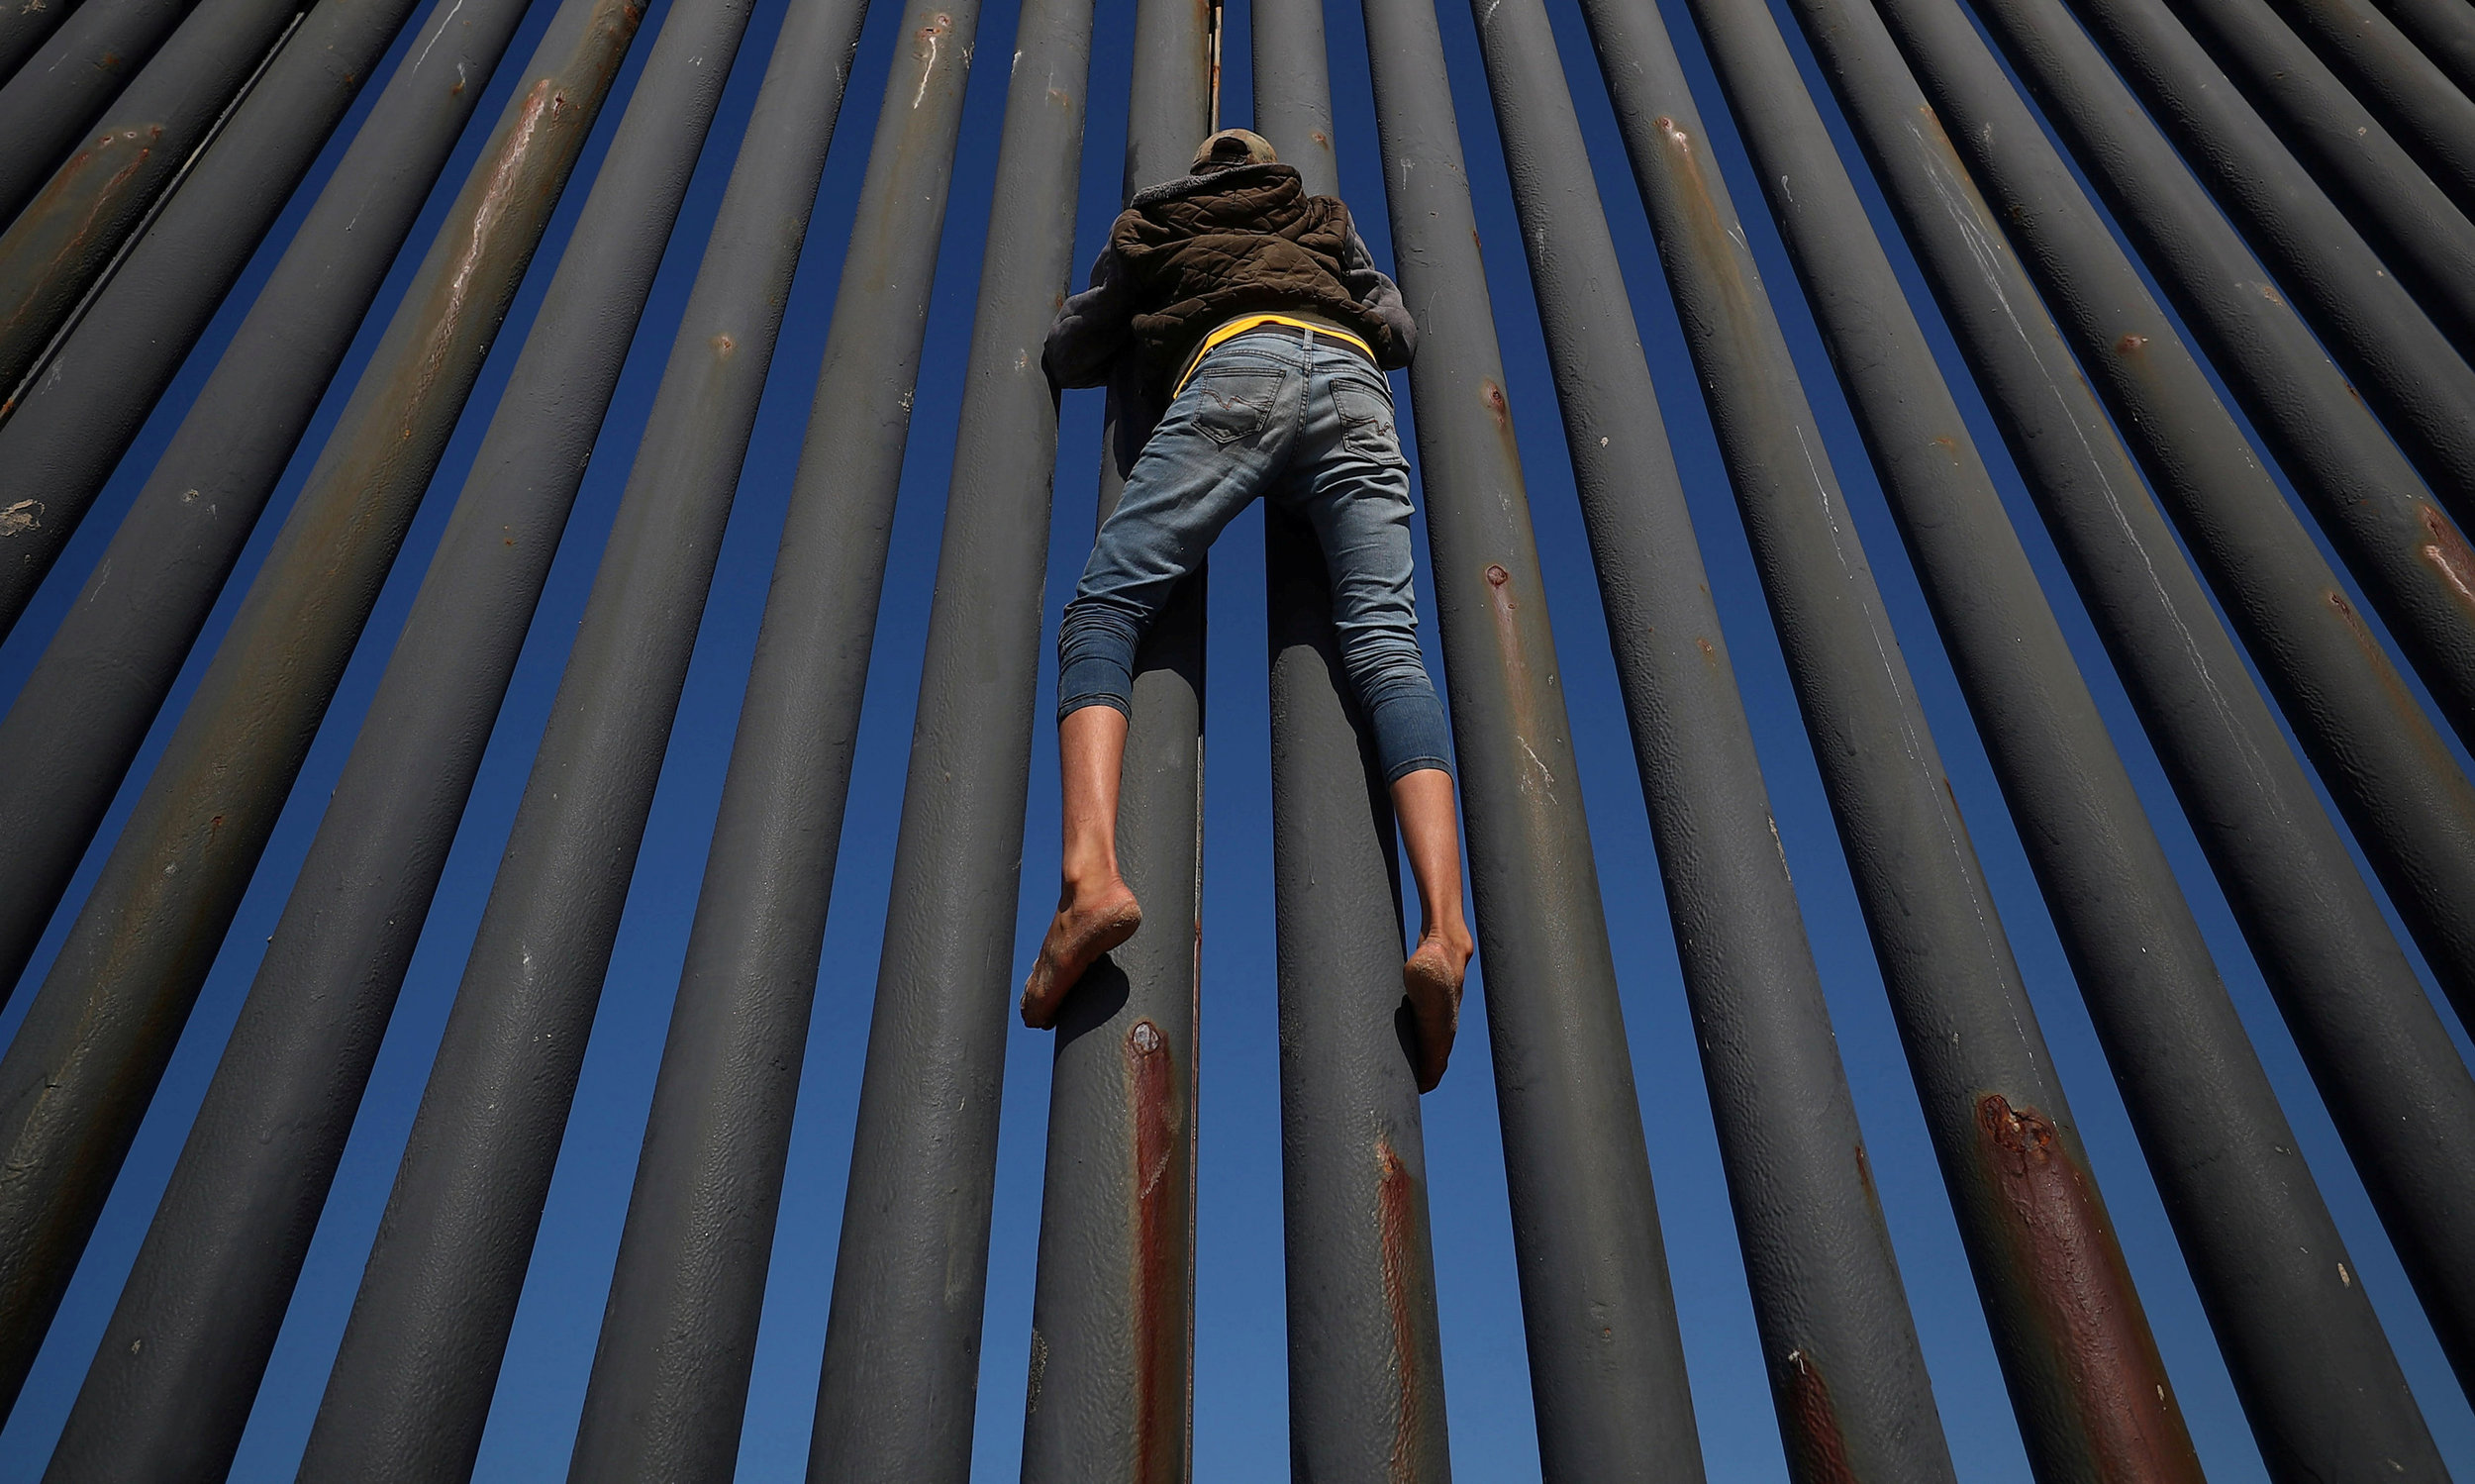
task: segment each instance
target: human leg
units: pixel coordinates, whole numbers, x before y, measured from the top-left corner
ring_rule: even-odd
[[[1046,1029],[1090,964],[1138,931],[1141,909],[1118,870],[1115,826],[1138,646],[1180,582],[1195,570],[1224,526],[1254,497],[1285,453],[1292,417],[1279,417],[1285,401],[1295,407],[1297,371],[1275,355],[1217,351],[1147,441],[1115,508],[1103,525],[1059,633],[1059,728],[1063,830],[1060,902],[1024,989],[1021,1012],[1026,1025]]]
[[[1441,769],[1426,768],[1403,774],[1391,786],[1393,802],[1421,906],[1421,938],[1403,969],[1404,987],[1418,1032],[1417,1081],[1422,1092],[1433,1090],[1442,1077],[1455,1037],[1466,966],[1476,950],[1462,902],[1458,821],[1451,774]]]
[[[1118,871],[1115,825],[1128,724],[1127,715],[1107,705],[1091,705],[1068,714],[1059,724],[1063,841],[1060,902],[1022,995],[1021,1012],[1024,1023],[1039,1030],[1051,1026],[1066,994],[1096,959],[1128,940],[1140,924],[1140,907]]]
[[[1431,1090],[1443,1073],[1456,1029],[1463,980],[1474,946],[1462,903],[1457,820],[1445,719],[1417,642],[1407,464],[1398,447],[1388,391],[1372,370],[1336,356],[1336,371],[1315,377],[1301,438],[1282,495],[1315,525],[1331,576],[1336,639],[1389,785],[1422,907],[1421,940],[1404,966],[1404,986],[1419,1033],[1418,1079],[1422,1091]]]

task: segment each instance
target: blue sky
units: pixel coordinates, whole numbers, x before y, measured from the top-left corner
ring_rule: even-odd
[[[476,1477],[533,1481],[564,1471],[898,9],[880,0],[869,19],[691,674]],[[1623,716],[1468,13],[1440,6],[1710,1472],[1714,1480],[1785,1476]],[[742,1453],[742,1477],[796,1478],[804,1463],[876,957],[1014,25],[1011,0],[988,0],[943,247]],[[1549,0],[1743,689],[1960,1476],[1998,1482],[2030,1477],[1825,803],[1641,213],[1571,0]],[[1205,873],[1196,1451],[1204,1482],[1275,1478],[1287,1468],[1260,518],[1243,517],[1213,559]],[[237,1464],[235,1479],[288,1479],[297,1462],[784,0],[761,0],[593,461]],[[2225,1482],[2265,1477],[1999,795],[1681,3],[1664,5],[1936,730],[1940,745],[2210,1475]],[[656,3],[419,519],[113,1196],[26,1392],[0,1435],[0,1481],[35,1480],[62,1421],[664,5]],[[2446,1456],[2475,1469],[2475,1426],[1998,440],[1841,130],[1843,145]],[[1425,1103],[1454,1465],[1463,1480],[1521,1480],[1538,1475],[1500,1151],[1484,1047],[1474,1034],[1449,1078]],[[1012,1032],[973,1474],[993,1482],[1018,1474],[1049,1047],[1045,1035]],[[338,135],[0,656],[0,695],[13,694],[341,151]],[[1087,261],[1118,203],[1133,0],[1099,0],[1077,259]],[[1358,13],[1343,0],[1328,8],[1342,181],[1380,261],[1390,261]],[[390,281],[112,816],[108,843],[419,257],[410,250]],[[1088,392],[1066,400],[1048,573],[1048,625],[1079,568],[1091,527],[1100,403]],[[1026,962],[1051,894],[1054,747],[1043,725],[1034,757],[1018,959]],[[424,246],[518,72],[502,66],[414,243]],[[1223,112],[1242,123],[1249,91],[1242,0],[1232,0]],[[528,56],[551,8],[541,0],[509,52]],[[70,914],[55,922],[28,981],[39,982]],[[93,854],[70,897],[72,909],[101,863]],[[29,994],[0,1018],[13,1035]]]

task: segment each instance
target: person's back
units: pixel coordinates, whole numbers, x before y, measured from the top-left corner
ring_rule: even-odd
[[[1404,985],[1419,1028],[1418,1081],[1432,1088],[1448,1057],[1471,940],[1461,910],[1457,832],[1444,718],[1416,642],[1407,462],[1400,451],[1385,369],[1409,363],[1416,330],[1392,281],[1375,267],[1340,201],[1305,195],[1297,175],[1255,135],[1226,130],[1205,143],[1190,176],[1140,192],[1115,223],[1087,289],[1062,306],[1042,353],[1053,386],[1109,386],[1126,488],[1102,529],[1059,634],[1059,721],[1065,832],[1061,903],[1023,996],[1025,1022],[1046,1027],[1089,964],[1137,931],[1141,912],[1116,868],[1115,819],[1136,649],[1178,582],[1195,570],[1223,527],[1258,495],[1282,504],[1315,528],[1331,574],[1335,635],[1392,793],[1426,920],[1419,947],[1405,966]]]

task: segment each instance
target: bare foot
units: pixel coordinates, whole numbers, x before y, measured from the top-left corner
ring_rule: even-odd
[[[1467,965],[1475,948],[1465,929],[1449,933],[1429,929],[1404,966],[1403,983],[1417,1030],[1417,1082],[1421,1093],[1432,1091],[1443,1076],[1454,1039]]]
[[[1032,1029],[1051,1028],[1066,996],[1097,958],[1126,941],[1141,924],[1141,911],[1133,892],[1120,877],[1112,876],[1106,886],[1086,895],[1068,890],[1043,940],[1040,955],[1026,983],[1021,1002],[1021,1018]]]

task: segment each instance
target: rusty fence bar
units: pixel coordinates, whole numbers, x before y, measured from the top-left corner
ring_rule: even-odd
[[[2370,245],[2439,324],[2457,327],[2460,346],[2465,346],[2466,304],[2475,298],[2475,231],[2463,209],[2299,36],[2287,28],[2265,0],[2174,0],[2176,17],[2207,49],[2207,55],[2237,80],[2246,99]],[[2171,27],[2175,21],[2159,12],[2143,17],[2141,26]]]
[[[136,808],[0,1067],[0,1158],[27,1175],[0,1188],[0,1396],[14,1396],[112,1181],[499,326],[641,19],[625,0],[570,0],[544,40],[534,82],[512,101],[389,328]]]
[[[2043,162],[2038,215],[2016,221],[2033,267],[2068,323],[2080,359],[2214,588],[2460,1016],[2475,1024],[2475,924],[2462,905],[2475,897],[2475,791],[2391,668],[2388,658],[2134,270],[2039,136],[1963,144],[1973,153],[2027,154]],[[2347,497],[2309,477],[2333,530],[2365,553],[2388,609],[2410,620],[2400,628],[2462,735],[2475,735],[2475,554],[2441,511],[2398,483],[2353,472]],[[2223,291],[2240,288],[2240,247],[2223,241],[2209,267],[2225,274],[2213,307],[2237,320]],[[2208,249],[2209,202],[2186,199],[2176,246]],[[2170,204],[2175,181],[2197,191],[2169,153],[2147,179]],[[2276,317],[2247,326],[2217,321],[2219,342],[2295,327]],[[2343,382],[2318,390],[2341,435],[2357,428],[2343,413]],[[2352,445],[2374,461],[2384,452],[2376,432],[2363,431]],[[1992,104],[2025,124],[2025,107],[1996,93]],[[2287,366],[2310,368],[2307,337]],[[2279,434],[2284,448],[2309,439],[2291,427]],[[2326,460],[2326,448],[2302,450],[2305,459]],[[2278,370],[2254,362],[2266,383]],[[2211,325],[2208,303],[2192,320]]]
[[[412,0],[383,0],[375,4],[321,5],[284,42],[185,178],[156,200],[159,216],[121,240],[121,264],[85,288],[86,299],[32,361],[0,391],[0,506],[22,512],[0,551],[0,634],[12,628],[213,315],[415,7]],[[441,0],[422,36],[438,36],[456,5]]]
[[[477,457],[280,923],[207,1111],[217,1120],[184,1163],[116,1325],[150,1343],[103,1349],[53,1467],[55,1477],[219,1477],[229,1461],[436,886],[567,516],[749,10],[749,4],[680,6],[665,23]],[[438,1414],[451,1443],[452,1409]]]
[[[1403,932],[1398,857],[1389,789],[1368,755],[1362,720],[1349,696],[1331,622],[1329,572],[1311,527],[1265,506],[1272,780],[1290,1450],[1297,1479],[1391,1479],[1447,1484],[1450,1468],[1428,1202],[1424,1131],[1414,1070],[1401,1034]],[[1250,13],[1254,127],[1299,173],[1309,194],[1339,193],[1321,0],[1254,0]]]
[[[2045,1476],[2199,1480],[2196,1455],[1923,712],[1784,340],[1674,50],[1653,11],[1596,3],[1584,7],[1706,397],[1924,1110],[2032,1465]]]
[[[1428,0],[1365,0],[1363,7],[1398,277],[1422,336],[1411,379],[1429,537],[1469,844],[1487,1022],[1504,1142],[1542,1473],[1549,1482],[1646,1477],[1698,1482],[1704,1474],[1616,978],[1556,667],[1554,647],[1436,15]]]
[[[1952,1464],[1895,1257],[1865,1162],[1864,1145],[1793,888],[1771,827],[1766,792],[1624,282],[1545,8],[1530,0],[1484,0],[1473,9],[1622,682],[1755,1309],[1765,1367],[1792,1475],[1803,1481],[1952,1479]]]
[[[2347,1253],[2100,716],[1831,138],[1766,8],[1736,0],[1695,0],[1697,20],[1877,468],[2104,1045],[2273,1477],[2295,1481],[2363,1476],[2444,1477],[2438,1453],[2363,1288],[2342,1278]]]
[[[0,856],[0,1000],[17,982],[277,483],[531,0],[445,0],[416,39],[418,49],[386,86],[136,498],[131,510],[0,724],[0,835],[12,842]],[[42,396],[0,433],[0,493],[21,456],[34,469],[46,468],[38,446],[65,424],[109,447],[83,477],[99,488],[148,409],[133,408],[128,431],[114,435],[81,419],[109,404],[109,390],[89,387],[95,398],[64,410]]]
[[[732,177],[527,791],[489,911],[526,922],[561,972],[597,990],[609,961],[664,755],[731,509],[865,11],[860,0],[803,0],[785,16]],[[650,1240],[633,1224],[624,1236],[570,1466],[577,1479],[729,1477],[739,1444],[754,1323],[750,1306],[679,1304],[709,1270],[681,1262],[676,1243],[697,1232],[679,1209]]]
[[[13,142],[9,159],[0,168],[0,225],[8,224],[68,153],[77,138],[99,119],[200,0],[85,0],[0,89],[0,136]]]
[[[1200,941],[1205,572],[1199,570],[1172,599],[1138,651],[1118,820],[1121,873],[1144,908],[1142,929],[1093,967],[1067,997],[1056,1022],[1023,1454],[1023,1484],[1171,1484],[1191,1476],[1197,1040]],[[1213,125],[1217,8],[1203,0],[1138,0],[1123,196],[1182,174]],[[1104,520],[1122,491],[1112,407],[1105,434],[1097,513]]]
[[[10,81],[23,63],[44,44],[76,7],[80,0],[37,0],[37,4],[22,1],[19,5],[0,7],[0,86]]]
[[[698,1174],[737,1193],[694,1208],[731,1214],[696,1234],[751,1313],[738,1316],[708,1288],[719,1325],[751,1329],[764,1269],[734,1264],[763,1250],[778,1193],[868,651],[976,11],[918,4],[907,10],[884,101],[753,674],[678,1017],[711,1034],[691,1044],[686,1122],[709,1138]],[[468,1469],[477,1449],[597,1006],[606,956],[545,966],[537,951],[552,904],[522,875],[487,907],[304,1463],[304,1477],[437,1477]]]
[[[962,1484],[969,1479],[1008,1025],[1056,444],[1056,401],[1041,369],[1040,346],[1070,275],[1094,12],[1091,0],[1033,0],[1021,10],[947,504],[838,1252],[808,1473],[809,1479]],[[679,1303],[700,1303],[702,1288],[682,1287]]]
[[[2207,51],[2158,0],[2070,0],[2071,10],[2192,168],[2346,365],[2368,367],[2355,373],[2390,383],[2427,374],[2448,376],[2427,397],[2475,390],[2475,371],[2450,351],[2475,342],[2475,270],[2470,270],[2467,222],[2416,171],[2360,182],[2347,178],[2316,184]],[[2275,25],[2257,13],[2233,18],[2234,29],[2266,42]],[[2394,420],[2412,406],[2392,398],[2383,411]],[[2468,442],[2463,438],[2451,446],[2463,461]],[[2073,48],[2053,54],[2067,67]],[[2327,156],[2303,156],[2326,167]]]
[[[2475,422],[2463,414],[2475,401],[2475,374],[2325,196],[2303,179],[2286,153],[2228,87],[2208,88],[2208,115],[2177,115],[2198,105],[2136,54],[2124,58],[2180,137],[2171,145],[2061,0],[1978,0],[1972,8],[2136,247],[2171,277],[2175,253],[2157,249],[2159,199],[2187,198],[2200,187],[2184,176],[2186,157],[2279,281],[2277,290],[2302,315],[2453,515],[2464,521],[2475,514]]]
[[[1998,223],[2045,232],[2084,200],[1969,23],[1955,6],[1798,0],[1797,13],[1997,421],[2260,966],[2454,1364],[2469,1353],[2467,1269],[2451,1255],[2475,1213],[2475,1187],[2454,1151],[2475,1136],[2475,1085],[2439,1019],[2210,604],[2088,385],[2082,380]],[[2041,270],[2063,258],[2048,242],[2028,261]],[[1980,198],[1955,144],[1992,194]]]
[[[2266,445],[2279,461],[2461,737],[2475,736],[2475,555],[2416,470],[2289,304],[2261,290],[2259,266],[2238,236],[2154,131],[2140,130],[2128,141],[2140,149],[2142,168],[2120,176],[2140,250]],[[2239,494],[2208,504],[2240,512],[2239,527],[2279,536],[2289,571],[2313,572],[2320,564],[2298,525],[2273,513],[2283,502],[2130,263],[2057,157],[2030,139],[1970,144],[1971,150],[2039,156],[2044,207],[2013,220],[2009,230],[2030,248],[2028,266],[2057,306],[2091,375],[2130,420],[2126,434],[2147,446],[2217,450],[2216,473],[2195,495],[2217,486]],[[2005,107],[2005,123],[2032,123],[2024,105]],[[2186,526],[2195,541],[2207,522]]]
[[[238,93],[287,37],[294,18],[306,8],[301,0],[205,0],[83,136],[60,120],[47,120],[51,138],[23,139],[0,154],[0,214],[16,217],[0,238],[0,396],[15,400],[24,376],[90,285],[210,135]]]
[[[2271,0],[2280,13],[2343,78],[2350,91],[2382,118],[2391,132],[2454,197],[2462,209],[2475,214],[2475,11],[2453,0]]]

